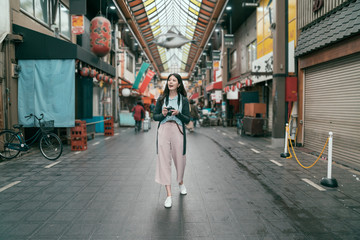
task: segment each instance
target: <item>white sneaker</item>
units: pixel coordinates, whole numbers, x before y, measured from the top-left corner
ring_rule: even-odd
[[[181,196],[182,195],[186,195],[187,193],[187,192],[186,188],[184,184],[180,185],[179,186]]]
[[[172,206],[172,200],[171,196],[170,196],[166,198],[164,205],[165,208],[171,208]]]

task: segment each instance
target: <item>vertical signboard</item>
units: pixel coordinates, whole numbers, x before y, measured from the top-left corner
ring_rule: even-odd
[[[72,33],[77,35],[85,33],[84,32],[84,16],[82,15],[73,15],[71,16],[72,22]]]

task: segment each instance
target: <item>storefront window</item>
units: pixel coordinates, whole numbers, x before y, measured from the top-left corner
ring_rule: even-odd
[[[256,41],[253,41],[252,43],[247,46],[248,51],[247,54],[247,71],[251,71],[252,67],[252,62],[256,60]]]
[[[35,18],[36,18],[41,21],[45,23],[48,23],[49,15],[48,5],[48,1],[46,0],[36,0],[34,1],[35,7]]]
[[[32,16],[44,23],[49,24],[49,5],[48,0],[20,0],[20,8]]]
[[[25,10],[28,13],[32,15],[34,15],[34,11],[33,0],[20,0],[20,5],[21,9]]]
[[[62,4],[60,4],[60,22],[61,20],[60,26],[60,30],[61,34],[62,34],[67,37],[70,38],[70,20],[69,9],[67,8]]]
[[[133,72],[133,58],[130,54],[126,53],[126,68],[129,72]]]
[[[54,32],[57,27],[59,31],[64,37],[71,38],[70,17],[69,10],[66,6],[59,2],[56,14],[56,18],[54,24],[51,23],[50,10],[49,0],[20,0],[20,5],[21,9],[35,18],[49,26]]]

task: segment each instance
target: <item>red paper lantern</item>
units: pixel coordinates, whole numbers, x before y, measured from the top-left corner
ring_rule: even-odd
[[[104,78],[104,82],[108,82],[109,78],[109,76],[105,76]]]
[[[97,71],[95,69],[91,69],[90,72],[89,76],[92,78],[96,76],[97,75]]]
[[[113,78],[110,78],[109,81],[110,86],[113,82]]]
[[[80,75],[85,77],[89,76],[90,70],[89,72],[89,68],[85,67],[83,67],[80,71]]]
[[[106,55],[110,52],[111,44],[111,26],[109,20],[103,17],[99,16],[92,19],[90,25],[90,47],[92,52],[99,57],[102,57]]]
[[[231,88],[232,91],[235,91],[236,90],[236,86],[234,85],[232,85]]]
[[[99,81],[103,81],[104,79],[104,75],[99,73],[98,75],[97,73],[96,79]]]
[[[246,86],[252,86],[252,80],[250,79],[246,79],[245,82]]]
[[[237,82],[236,85],[237,89],[241,90],[240,89],[242,88],[242,84],[239,82]]]

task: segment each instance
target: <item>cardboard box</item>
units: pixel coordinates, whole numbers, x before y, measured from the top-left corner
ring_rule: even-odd
[[[246,103],[245,105],[245,109],[244,116],[253,117],[260,117],[265,118],[266,116],[266,104],[264,103]]]

